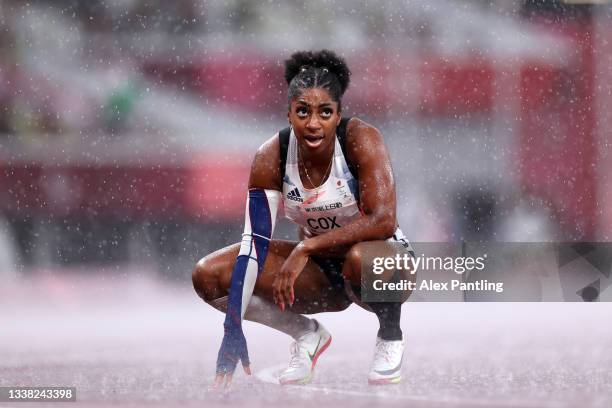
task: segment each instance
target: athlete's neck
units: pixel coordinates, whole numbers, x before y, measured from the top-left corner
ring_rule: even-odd
[[[308,184],[311,189],[320,187],[325,181],[331,169],[333,163],[334,147],[333,144],[331,152],[327,157],[326,162],[320,160],[326,156],[323,152],[316,155],[310,155],[317,160],[316,163],[302,157],[300,159],[301,166],[299,166],[302,185],[307,186],[304,182],[308,179]]]
[[[298,153],[300,157],[304,164],[310,168],[313,167],[319,168],[320,167],[326,168],[329,164],[333,157],[334,151],[335,139],[334,143],[330,143],[329,146],[324,147],[325,150],[314,150],[302,146],[298,146]]]

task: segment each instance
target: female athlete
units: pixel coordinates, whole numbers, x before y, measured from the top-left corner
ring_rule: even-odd
[[[382,136],[378,130],[359,118],[341,118],[341,99],[349,84],[350,72],[344,60],[331,51],[324,50],[317,52],[298,52],[285,62],[285,78],[288,84],[288,127],[264,143],[256,153],[251,169],[242,242],[214,252],[198,262],[192,276],[195,290],[204,301],[225,313],[224,336],[217,360],[216,386],[229,384],[239,359],[246,373],[250,374],[248,352],[241,324],[243,318],[274,328],[295,338],[290,362],[279,378],[280,384],[304,384],[311,380],[316,361],[331,343],[331,335],[320,323],[302,315],[345,310],[352,301],[377,315],[380,325],[368,379],[371,384],[398,383],[401,378],[401,365],[404,347],[400,325],[401,303],[361,302],[361,262],[365,241],[400,242],[409,251],[409,246],[397,224],[395,186],[390,162]],[[286,216],[299,226],[300,242],[291,242],[272,239],[277,210],[282,201]]]

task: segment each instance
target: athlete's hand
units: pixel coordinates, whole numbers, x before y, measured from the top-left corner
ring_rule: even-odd
[[[226,387],[230,386],[235,369],[240,359],[244,370],[247,375],[251,375],[250,364],[246,340],[241,327],[239,326],[223,324],[225,332],[218,355],[216,367],[216,375],[214,388]]]
[[[280,270],[276,275],[273,285],[273,294],[274,300],[281,310],[284,310],[287,305],[292,305],[295,299],[294,290],[294,282],[302,271],[308,260],[308,256],[301,242],[294,249],[285,261]]]

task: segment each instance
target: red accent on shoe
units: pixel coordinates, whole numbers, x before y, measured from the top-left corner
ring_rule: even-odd
[[[311,368],[311,372],[314,371],[315,366],[317,361],[319,357],[329,346],[333,337],[330,336],[329,340],[322,346],[313,359]]]

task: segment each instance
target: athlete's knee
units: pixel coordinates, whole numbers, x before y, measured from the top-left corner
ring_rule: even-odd
[[[344,279],[348,281],[353,285],[361,286],[361,262],[362,258],[363,250],[361,243],[357,243],[350,248],[346,255],[346,257],[342,272]]]
[[[217,298],[221,296],[219,288],[219,267],[212,253],[198,261],[192,273],[192,280],[194,288],[199,297],[209,303]]]
[[[202,299],[209,303],[212,301],[227,295],[231,281],[232,270],[239,250],[239,244],[234,244],[218,250],[204,257],[196,264],[192,274],[193,285],[196,292]]]

